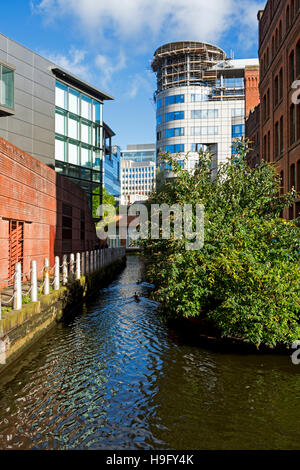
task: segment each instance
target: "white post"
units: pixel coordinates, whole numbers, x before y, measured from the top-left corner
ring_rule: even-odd
[[[15,264],[15,268],[14,289],[14,301],[13,308],[16,310],[20,310],[22,307],[22,279],[21,266],[21,262],[20,264],[19,262]]]
[[[70,278],[72,282],[74,279],[74,272],[75,258],[73,253],[71,253],[70,256]]]
[[[93,264],[93,250],[91,250],[90,253],[90,272],[92,273],[94,269]]]
[[[59,290],[60,286],[60,260],[58,256],[55,257],[54,275],[54,290]]]
[[[44,287],[43,291],[44,295],[48,295],[50,293],[49,276],[49,260],[50,259],[46,258],[44,260]]]
[[[80,253],[76,253],[76,278],[77,280],[80,279],[81,275],[81,271],[80,267],[81,263],[81,258]]]
[[[88,274],[90,270],[89,269],[89,253],[90,252],[86,251],[86,274]]]
[[[33,302],[37,302],[37,264],[35,260],[32,260],[31,263],[31,301]]]
[[[63,257],[63,277],[62,281],[63,285],[66,285],[68,281],[68,272],[67,257],[65,254]]]
[[[82,265],[81,270],[83,277],[85,274],[85,267],[86,269],[85,260],[85,252],[82,252],[81,255],[81,259]]]

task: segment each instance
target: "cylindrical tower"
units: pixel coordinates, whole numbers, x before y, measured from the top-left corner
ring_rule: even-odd
[[[214,154],[213,167],[217,167],[217,163],[224,160],[231,156],[232,136],[232,125],[242,123],[244,108],[243,71],[239,61],[232,61],[221,48],[204,42],[181,41],[167,44],[160,47],[155,51],[152,67],[157,76],[157,89],[154,95],[156,104],[157,155],[164,153],[168,153],[180,160],[185,154],[189,153],[188,162],[184,164],[186,169],[194,169],[199,156],[198,150],[210,150]],[[237,122],[235,116],[240,116]]]
[[[160,47],[155,51],[152,66],[153,71],[157,74],[157,93],[168,88],[173,87],[195,85],[201,85],[206,79],[204,75],[205,71],[214,65],[226,59],[226,53],[218,47],[207,43],[187,41],[169,43]]]

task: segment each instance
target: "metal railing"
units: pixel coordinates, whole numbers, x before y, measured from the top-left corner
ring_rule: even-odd
[[[50,267],[48,258],[44,258],[44,265],[42,270],[37,273],[37,261],[31,260],[31,268],[29,272],[22,275],[22,268],[19,262],[15,264],[15,273],[10,279],[2,280],[1,283],[8,282],[14,279],[13,292],[8,300],[4,300],[0,291],[0,321],[1,319],[2,306],[7,306],[11,307],[15,310],[21,310],[23,302],[23,297],[30,297],[30,302],[37,302],[39,294],[49,295],[51,286],[54,291],[60,289],[60,285],[65,285],[69,282],[80,279],[80,277],[96,271],[125,256],[125,247],[117,247],[113,248],[99,249],[85,252],[67,255],[63,255],[62,264],[60,264],[60,258],[56,255],[54,267]],[[28,283],[21,282],[24,278],[29,279],[30,275],[30,287],[26,292],[24,289]],[[38,280],[42,282],[38,287]]]

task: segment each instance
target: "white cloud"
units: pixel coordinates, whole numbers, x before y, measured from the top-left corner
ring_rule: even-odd
[[[41,55],[45,56],[51,61],[58,65],[88,81],[92,79],[91,71],[86,59],[87,54],[85,50],[80,50],[75,48],[71,48],[67,55],[62,54],[58,53],[50,53],[46,51],[41,51]]]
[[[153,75],[150,71],[146,71],[143,75],[139,73],[134,75],[133,77],[129,78],[128,88],[126,91],[126,96],[132,99],[136,97],[140,91],[146,91],[147,95],[151,96],[152,93],[154,88],[153,83]]]
[[[43,0],[36,3],[36,10],[44,14],[48,19],[63,15],[68,17],[73,16],[88,33],[95,32],[99,36],[105,37],[105,32],[108,31],[115,36],[124,39],[138,38],[142,41],[149,41],[149,39],[177,40],[190,39],[217,42],[232,24],[234,18],[234,25],[239,32],[244,30],[257,32],[256,11],[261,8],[262,2],[257,0],[162,0],[48,0]],[[246,21],[251,13],[250,22]],[[137,47],[141,46],[139,40]],[[255,16],[251,15],[255,11]]]
[[[101,76],[98,78],[102,86],[105,87],[108,85],[111,80],[113,74],[125,68],[126,66],[126,58],[122,51],[121,51],[118,57],[112,57],[102,54],[98,54],[95,59],[95,64],[97,68],[101,71]]]
[[[244,45],[244,50],[250,49],[258,40],[258,21],[257,16],[258,10],[263,10],[266,2],[262,0],[259,1],[245,0],[241,2],[240,9],[236,18],[237,21],[240,21],[241,25],[239,32],[238,38],[240,43]]]

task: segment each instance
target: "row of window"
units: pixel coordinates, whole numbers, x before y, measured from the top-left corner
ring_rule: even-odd
[[[261,66],[262,74],[264,75],[270,64],[275,55],[279,49],[281,45],[284,36],[282,19],[281,18],[276,28],[274,28],[274,33],[271,40],[271,46],[266,49],[265,55],[261,58]],[[299,10],[299,4],[300,4],[299,0],[293,0],[286,6],[285,15],[285,35],[289,29],[293,22],[293,21]],[[271,55],[270,52],[270,48],[271,47]]]
[[[125,172],[135,173],[139,172],[146,173],[150,173],[150,171],[153,175],[154,171],[154,168],[144,167],[146,168],[127,168],[122,170],[124,174]]]
[[[215,119],[219,117],[219,109],[204,109],[202,110],[191,110],[191,119]],[[165,123],[173,120],[180,120],[185,118],[185,115],[184,111],[174,111],[176,112],[165,113]],[[244,108],[232,108],[231,113],[232,117],[239,117],[244,115]],[[162,123],[162,116],[158,114],[157,119],[157,125]]]
[[[87,144],[92,145],[96,147],[101,148],[102,144],[102,127],[87,120],[70,113],[70,112],[59,109],[56,109],[55,118],[55,131],[59,134]]]
[[[62,83],[57,81],[56,84],[56,92],[55,94],[56,106],[72,113],[99,124],[102,122],[102,103],[99,102],[67,86]]]
[[[100,170],[101,166],[101,150],[95,149],[91,146],[85,145],[71,139],[67,138],[62,138],[56,135],[55,142],[55,159],[60,161],[67,162],[72,164],[95,169],[96,170]]]
[[[244,78],[227,78],[222,81],[222,84],[220,80],[218,84],[226,89],[231,90],[240,90],[244,89]],[[200,102],[207,101],[208,97],[211,93],[211,87],[202,87],[202,93],[192,94],[190,96],[190,102]],[[173,95],[165,97],[164,101],[166,106],[179,103],[185,103],[185,94],[180,94],[178,95]],[[162,105],[162,99],[158,99],[156,103],[156,108],[157,110],[161,109]]]

